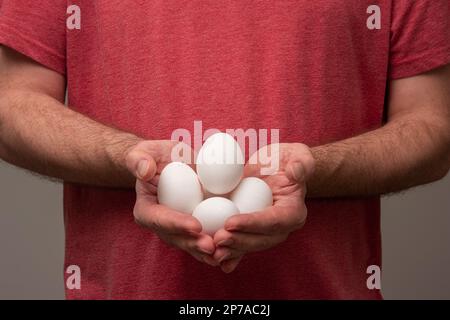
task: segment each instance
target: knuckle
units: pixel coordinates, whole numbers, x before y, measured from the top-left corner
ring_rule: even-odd
[[[182,241],[183,247],[187,249],[189,251],[199,251],[200,246],[199,246],[197,242],[192,239],[184,237]]]
[[[295,230],[299,229],[303,227],[306,221],[307,214],[307,210],[305,205],[303,204],[300,208],[300,209],[296,211],[296,214],[293,222],[293,226],[294,230]]]
[[[226,247],[233,249],[239,250],[244,248],[248,245],[247,244],[245,240],[240,238],[233,235],[232,235],[225,240],[227,244],[230,244]]]
[[[141,226],[143,226],[144,225],[142,217],[138,206],[136,204],[133,210],[133,215],[135,223]]]
[[[300,215],[297,215],[294,221],[294,227],[297,228],[301,227],[303,223],[303,221],[304,221]]]
[[[299,214],[294,220],[293,227],[294,230],[298,229],[302,227],[304,223],[304,218],[303,220]]]
[[[301,214],[303,222],[306,220],[308,213],[307,207],[304,205],[304,209],[302,211],[302,216]]]
[[[294,230],[296,230],[300,229],[305,225],[306,221],[306,219],[298,218],[294,226]]]
[[[191,254],[192,254],[197,251],[197,247],[196,244],[191,241],[185,238],[181,238],[178,242],[178,246],[185,251]]]

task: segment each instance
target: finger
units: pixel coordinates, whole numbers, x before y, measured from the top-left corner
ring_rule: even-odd
[[[177,162],[182,162],[189,165],[195,170],[195,165],[196,153],[191,146],[185,143],[180,141],[172,140],[171,143],[172,143],[171,154],[171,160],[172,162],[179,161]]]
[[[152,178],[149,183],[138,179],[136,179],[135,189],[136,191],[137,199],[145,199],[145,201],[148,201],[152,203],[156,203],[157,201],[156,197],[157,193],[157,186],[150,182],[155,178]]]
[[[160,179],[160,174],[155,174],[149,181],[150,184],[156,187],[156,185],[157,187]]]
[[[312,163],[305,164],[303,161],[295,160],[296,161],[291,161],[287,164],[285,169],[286,175],[287,176],[289,180],[293,181],[300,185],[305,185],[306,182],[310,176],[311,176],[314,169],[314,164]]]
[[[186,252],[191,255],[199,261],[206,263],[213,266],[218,266],[218,262],[213,259],[212,254],[214,251],[214,245],[212,239],[208,235],[191,236],[173,235],[161,233],[156,233],[163,241],[172,246],[182,250]],[[205,239],[208,237],[211,239]]]
[[[286,166],[285,170],[287,178],[291,181],[295,181],[296,183],[303,184],[306,180],[305,170],[301,161],[290,161]]]
[[[213,239],[216,246],[219,246],[232,247],[233,243],[233,238],[232,240],[233,233],[228,231],[223,228],[221,229],[220,229],[214,234]]]
[[[303,184],[308,180],[313,173],[315,168],[315,162],[311,150],[305,145],[300,143],[296,143],[291,146],[292,150],[291,155],[287,164],[285,168],[286,175],[292,180],[298,183]]]
[[[213,255],[213,259],[219,264],[226,260],[231,259],[233,259],[241,256],[246,253],[245,252],[234,249],[233,249],[226,247],[217,247]]]
[[[215,267],[219,266],[218,262],[211,256],[209,255],[205,255],[202,257],[202,261],[207,264],[211,266]]]
[[[175,244],[183,250],[195,257],[199,261],[215,267],[220,264],[213,258],[212,254],[214,253],[215,249],[212,238],[206,235],[201,235],[196,239],[185,239],[181,236],[175,236],[174,238]]]
[[[219,266],[219,264],[212,256],[207,254],[199,253],[196,251],[192,251],[182,250],[184,251],[188,254],[194,257],[197,261],[208,264],[209,265],[213,267],[215,267]]]
[[[199,262],[207,264],[213,267],[215,267],[219,266],[219,263],[213,259],[211,255],[210,255],[199,253],[195,251],[191,251],[183,250],[184,251],[188,254],[195,258]]]
[[[136,222],[154,231],[172,234],[182,234],[187,235],[200,233],[202,229],[200,222],[192,216],[187,214],[175,211],[165,206],[157,204],[150,204],[143,198],[137,200],[133,212]]]
[[[304,173],[306,180],[312,176],[315,170],[315,160],[312,153],[310,148],[306,145],[305,144],[297,143],[296,146],[297,154],[296,156],[299,161],[301,161],[303,167]]]
[[[306,206],[304,205],[279,206],[275,205],[265,209],[262,211],[254,213],[242,214],[233,216],[228,219],[225,224],[225,230],[232,232],[242,232],[271,235],[273,234],[288,233],[293,231],[302,227],[305,222],[307,214]]]
[[[217,232],[214,237],[214,241],[217,247],[216,252],[220,249],[225,248],[231,250],[236,250],[239,252],[255,252],[265,250],[275,246],[287,239],[288,234],[284,234],[266,235],[247,233],[237,232],[229,232],[223,229]],[[233,253],[230,255],[233,256]]]
[[[226,273],[230,273],[234,271],[240,262],[242,258],[242,256],[237,258],[227,260],[222,263],[221,266],[221,270]]]
[[[126,159],[126,165],[128,169],[136,178],[141,180],[146,181],[150,180],[156,173],[157,169],[156,163],[153,157],[148,153],[143,150],[135,148],[127,154]]]
[[[274,174],[279,171],[286,171],[287,175],[294,180],[300,182],[304,182],[313,174],[315,166],[315,162],[311,151],[309,147],[300,143],[293,143],[286,147],[286,144],[273,144],[262,147],[250,157],[247,164],[244,169],[244,176],[251,176],[260,177]],[[285,151],[280,153],[280,148]]]
[[[216,248],[216,247],[213,240],[211,236],[204,234],[200,234],[196,240],[196,242],[194,248],[195,249],[206,254],[211,255],[213,254]]]
[[[279,171],[280,163],[281,159],[280,158],[280,144],[275,143],[263,146],[255,152],[250,156],[246,166],[244,168],[244,176],[261,177],[274,174]]]
[[[206,263],[205,258],[208,255],[198,253],[196,252],[189,252],[185,250],[182,250],[193,257],[198,261],[204,263]],[[215,265],[216,267],[216,262]],[[173,247],[175,247],[174,245]],[[177,249],[179,249],[178,247]]]

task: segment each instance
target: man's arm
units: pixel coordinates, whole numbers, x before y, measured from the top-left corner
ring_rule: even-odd
[[[449,67],[407,79],[399,80],[391,82],[389,105],[388,123],[381,128],[352,138],[311,149],[313,157],[309,156],[305,146],[297,143],[282,144],[279,149],[279,155],[282,175],[264,177],[274,192],[275,205],[260,212],[236,215],[228,219],[224,227],[213,236],[216,249],[213,257],[225,273],[233,271],[245,253],[263,250],[274,246],[285,240],[291,232],[304,224],[307,210],[304,206],[305,184],[308,190],[307,197],[363,196],[374,195],[392,192],[439,179],[448,172],[450,164],[450,126]],[[258,172],[259,166],[246,165],[249,172]],[[260,152],[268,154],[263,147]]]
[[[342,141],[312,148],[312,152],[316,162],[316,171],[308,182],[308,197],[358,196],[373,195],[389,193],[438,180],[446,175],[450,166],[450,65],[414,77],[392,81],[390,87],[388,106],[388,122],[382,128]]]
[[[124,187],[130,187],[136,185],[137,199],[133,213],[137,222],[149,228],[170,245],[180,248],[201,261],[214,265],[215,263],[210,255],[215,249],[211,236],[200,234],[201,224],[192,216],[173,211],[157,204],[154,192],[157,188],[152,185],[153,177],[159,174],[163,166],[171,160],[171,150],[175,142],[166,140],[141,141],[137,136],[107,127],[67,108],[62,104],[65,91],[65,81],[64,77],[11,50],[0,47],[0,158],[17,165],[42,174],[72,182],[94,185]]]
[[[123,187],[134,187],[135,179],[126,167],[125,160],[127,150],[136,145],[141,139],[133,135],[106,126],[92,120],[64,106],[65,80],[63,76],[36,63],[24,56],[8,48],[0,47],[0,158],[15,165],[49,176],[76,183]]]

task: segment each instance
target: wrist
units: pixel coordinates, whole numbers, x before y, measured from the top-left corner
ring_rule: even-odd
[[[126,160],[128,153],[140,142],[144,140],[132,134],[122,133],[116,137],[112,140],[110,139],[106,144],[106,149],[105,147],[107,157],[112,166],[117,169],[117,171],[130,176],[131,179],[132,175],[127,168]]]

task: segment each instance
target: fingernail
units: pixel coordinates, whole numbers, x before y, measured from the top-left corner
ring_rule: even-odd
[[[147,160],[140,160],[138,164],[137,170],[137,174],[139,178],[144,178],[147,173],[149,165],[149,161]]]
[[[203,259],[203,261],[209,265],[214,266],[214,267],[218,266],[218,262],[212,258],[208,256],[204,256]]]
[[[213,251],[201,248],[198,248],[199,251],[203,253],[209,255],[211,255],[215,252]]]
[[[229,246],[233,244],[233,240],[231,239],[228,239],[220,241],[217,245],[220,246]]]
[[[228,274],[234,271],[236,269],[234,268],[228,267],[222,271],[224,271],[224,272]]]
[[[231,255],[231,253],[229,253],[223,256],[223,257],[219,259],[219,263],[221,263],[225,260],[229,258]]]

